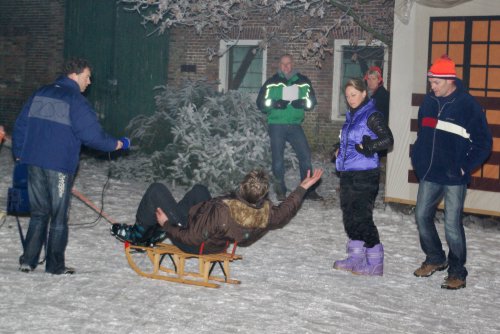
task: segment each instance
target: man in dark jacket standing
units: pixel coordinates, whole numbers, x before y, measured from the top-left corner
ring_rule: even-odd
[[[370,98],[374,99],[375,103],[375,108],[383,114],[386,123],[388,126],[389,114],[389,106],[390,94],[383,85],[384,84],[381,67],[376,66],[371,66],[366,73],[364,78],[367,84],[368,92]]]
[[[308,170],[312,171],[311,152],[304,132],[301,125],[304,119],[304,111],[312,110],[317,102],[312,84],[308,78],[293,69],[293,59],[291,55],[287,54],[280,57],[279,71],[264,83],[259,92],[256,104],[260,110],[267,114],[269,135],[271,144],[272,160],[272,169],[275,179],[275,190],[279,201],[285,200],[287,190],[285,182],[285,176],[284,153],[286,142],[290,144],[298,157],[301,181],[305,178]],[[305,199],[318,200],[324,199],[312,187]]]
[[[374,100],[375,104],[375,108],[383,114],[386,125],[389,125],[389,108],[390,94],[386,89],[383,84],[384,84],[382,73],[382,69],[377,66],[371,66],[366,73],[364,78],[367,84],[368,92],[370,98]],[[387,151],[386,150],[378,152],[378,156],[381,158],[387,156]],[[385,165],[385,159],[384,162]]]
[[[317,168],[311,176],[309,170],[301,183],[280,205],[274,205],[268,198],[269,180],[266,172],[254,170],[247,174],[237,190],[233,194],[212,198],[207,188],[201,185],[196,185],[177,203],[167,187],[160,183],[153,183],[146,191],[139,205],[136,216],[136,221],[134,225],[118,224],[112,225],[111,232],[117,239],[135,244],[153,244],[162,240],[167,237],[178,247],[182,250],[189,253],[215,253],[224,251],[228,242],[236,242],[243,246],[253,243],[269,230],[281,228],[293,218],[299,209],[306,191],[320,180],[323,170]]]
[[[75,270],[65,266],[65,251],[68,239],[68,210],[70,203],[72,185],[79,161],[80,149],[82,144],[95,149],[107,152],[128,148],[131,142],[125,137],[118,140],[105,133],[99,123],[95,112],[82,94],[90,83],[91,67],[85,59],[71,59],[64,64],[64,73],[54,83],[43,87],[35,92],[24,106],[16,121],[13,136],[13,153],[17,163],[28,164],[28,189],[30,204],[31,217],[24,247],[24,252],[20,259],[20,270],[28,273],[37,267],[41,250],[48,234],[45,272],[55,274],[72,274]]]
[[[427,74],[431,88],[419,110],[417,139],[413,147],[411,156],[414,169],[419,181],[416,209],[416,220],[418,227],[421,247],[426,256],[425,262],[413,273],[418,277],[427,277],[448,267],[448,275],[440,287],[447,289],[460,289],[466,286],[467,271],[465,267],[466,259],[466,239],[461,217],[467,188],[472,172],[486,160],[492,148],[492,139],[483,109],[473,97],[465,91],[461,80],[456,77],[455,63],[445,55],[434,62]],[[434,223],[434,218],[438,203],[444,198],[445,213],[445,235],[449,250],[447,259]]]

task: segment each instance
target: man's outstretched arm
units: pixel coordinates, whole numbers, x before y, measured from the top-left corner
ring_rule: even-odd
[[[301,183],[300,186],[307,190],[308,189],[320,180],[323,173],[323,169],[315,169],[312,176],[310,174],[310,170],[307,171],[307,175]]]
[[[272,229],[281,228],[287,224],[295,215],[299,209],[303,199],[308,189],[320,180],[323,173],[323,169],[316,169],[311,177],[310,171],[307,172],[307,175],[297,188],[291,193],[288,196],[285,200],[278,205],[274,205],[271,210],[271,213],[269,223],[269,228]]]

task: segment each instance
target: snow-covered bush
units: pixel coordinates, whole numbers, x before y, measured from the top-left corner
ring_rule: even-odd
[[[113,169],[113,176],[140,177],[149,181],[165,179],[173,183],[191,186],[197,183],[206,184],[213,193],[221,193],[234,189],[248,171],[255,168],[270,170],[271,160],[270,146],[265,115],[258,110],[255,104],[255,97],[235,91],[220,93],[215,90],[212,82],[203,81],[187,82],[179,89],[173,90],[166,86],[158,87],[159,93],[156,97],[156,113],[150,116],[141,115],[133,119],[128,126],[133,145],[140,148],[126,159],[133,160],[127,167],[122,166],[123,161]],[[295,156],[287,148],[286,159],[295,167],[297,163]],[[144,172],[149,169],[150,174]]]

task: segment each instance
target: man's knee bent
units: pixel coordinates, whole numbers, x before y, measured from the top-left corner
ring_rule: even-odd
[[[210,197],[211,199],[211,194],[207,187],[203,185],[199,184],[197,184],[193,186],[192,191],[194,191],[200,197],[209,199]]]
[[[168,188],[163,184],[158,182],[155,182],[150,185],[146,191],[146,194],[155,194],[169,192]]]

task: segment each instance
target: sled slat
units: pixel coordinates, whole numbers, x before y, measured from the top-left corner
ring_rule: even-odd
[[[230,278],[230,262],[242,259],[241,255],[229,253],[203,254],[193,254],[184,252],[175,246],[170,244],[159,243],[152,247],[132,245],[127,243],[125,245],[125,251],[128,263],[135,272],[141,276],[156,279],[180,283],[208,287],[213,288],[217,288],[221,285],[210,281],[222,282],[232,284],[241,284],[239,280]],[[145,252],[147,257],[150,261],[152,266],[151,272],[147,272],[141,269],[135,262],[131,254],[133,250]],[[187,259],[198,259],[198,272],[185,271]],[[218,264],[221,265],[223,276],[215,276],[211,275],[210,270]],[[162,259],[167,255],[173,260],[173,269],[162,265]]]

